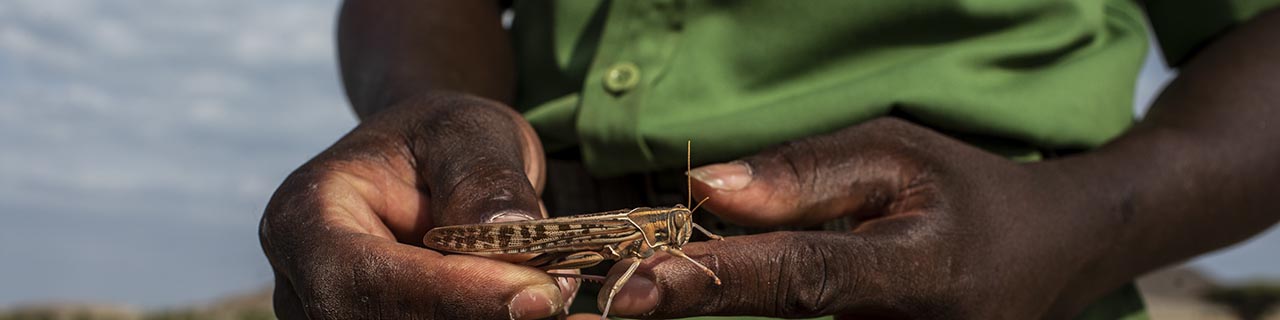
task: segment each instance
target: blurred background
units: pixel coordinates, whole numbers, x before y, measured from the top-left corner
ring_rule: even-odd
[[[341,92],[334,57],[332,36],[338,0],[167,0],[5,0],[0,2],[0,319],[70,317],[83,313],[108,318],[268,318],[271,273],[255,237],[257,221],[273,189],[292,170],[357,124]],[[1156,318],[1231,318],[1222,306],[1205,303],[1202,298],[1214,288],[1238,287],[1280,279],[1280,231],[1273,229],[1247,243],[1204,257],[1142,280]],[[1141,111],[1172,74],[1153,53],[1140,79],[1135,108]]]

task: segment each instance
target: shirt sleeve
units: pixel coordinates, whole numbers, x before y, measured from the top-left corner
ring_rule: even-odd
[[[1168,63],[1175,67],[1182,65],[1202,47],[1217,36],[1263,12],[1280,6],[1280,0],[1147,0],[1145,5],[1148,17]]]

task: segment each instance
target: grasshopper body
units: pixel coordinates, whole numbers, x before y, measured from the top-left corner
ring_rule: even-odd
[[[523,264],[544,270],[588,268],[607,260],[637,258],[611,288],[602,318],[607,317],[613,298],[635,271],[642,260],[661,250],[691,262],[708,274],[718,286],[722,282],[711,270],[684,254],[681,249],[690,239],[693,229],[697,229],[712,239],[723,240],[720,236],[712,234],[692,221],[692,210],[678,203],[675,207],[636,208],[548,219],[439,227],[431,230],[425,235],[424,242],[427,247],[442,251],[472,254],[508,254],[537,253],[538,255]],[[571,275],[551,274],[559,277]],[[588,275],[581,278],[592,279]]]

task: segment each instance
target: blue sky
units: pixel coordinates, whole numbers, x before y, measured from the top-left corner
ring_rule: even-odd
[[[197,301],[266,285],[271,275],[256,241],[256,222],[274,186],[290,171],[356,124],[345,105],[334,66],[331,37],[337,0],[233,1],[185,1],[6,0],[0,3],[0,216],[0,305],[41,300],[92,300],[158,306]]]
[[[272,277],[256,241],[256,222],[274,186],[290,171],[356,124],[340,91],[332,50],[332,30],[337,0],[165,0],[8,0],[0,2],[0,218],[0,306],[39,301],[98,301],[157,307],[194,302],[265,286]],[[1238,279],[1263,276],[1280,277],[1280,232],[1273,231],[1257,242],[1196,262],[1221,278]],[[1168,72],[1154,67],[1145,72],[1142,92],[1154,92]]]

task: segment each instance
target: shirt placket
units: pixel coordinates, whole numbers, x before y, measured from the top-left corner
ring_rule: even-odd
[[[599,47],[583,84],[582,99],[577,116],[576,128],[581,144],[584,163],[595,174],[608,176],[636,170],[647,171],[657,169],[654,157],[644,140],[645,98],[655,94],[654,86],[661,78],[677,45],[683,22],[684,0],[659,0],[654,1],[616,1],[611,4],[601,38]]]

